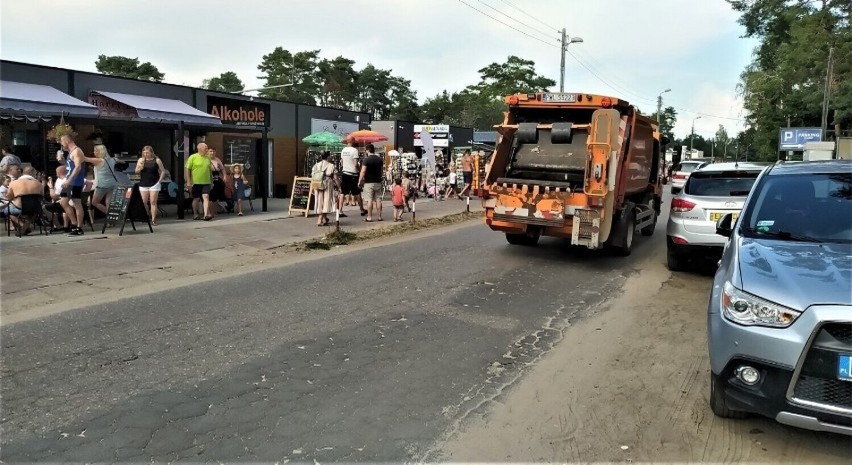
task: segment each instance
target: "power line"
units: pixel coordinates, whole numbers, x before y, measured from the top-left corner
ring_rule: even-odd
[[[459,2],[480,13],[524,35],[530,38],[538,41],[546,45],[558,48],[560,47],[555,44],[553,44],[546,41],[530,34],[515,27],[471,5],[463,0],[458,0]]]
[[[547,37],[556,40],[554,41],[559,41],[559,39],[551,36],[550,37],[548,33],[544,32],[537,28],[523,22],[490,5],[482,0],[476,0],[481,4],[498,13],[528,28],[537,32],[543,36],[543,37]]]
[[[522,9],[514,5],[506,0],[499,0],[503,3],[518,11],[545,26],[559,33],[559,28],[550,25],[542,21],[536,17],[531,15]]]

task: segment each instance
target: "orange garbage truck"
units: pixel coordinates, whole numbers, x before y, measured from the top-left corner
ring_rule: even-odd
[[[635,233],[650,236],[655,228],[661,205],[661,150],[665,144],[655,121],[642,115],[626,101],[606,96],[578,93],[535,93],[510,95],[504,99],[509,106],[502,123],[495,126],[499,135],[496,148],[486,172],[481,194],[486,213],[485,223],[493,230],[505,233],[508,243],[516,245],[536,245],[541,235],[570,239],[571,244],[592,249],[609,248],[622,255],[630,255]]]

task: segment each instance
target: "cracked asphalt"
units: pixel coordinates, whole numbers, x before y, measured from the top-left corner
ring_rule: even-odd
[[[152,293],[2,327],[2,422],[2,461],[127,461],[406,461],[427,458],[436,442],[452,434],[471,413],[480,413],[516,383],[562,336],[566,326],[602,311],[640,261],[650,253],[652,239],[637,237],[633,257],[618,258],[566,247],[562,241],[545,238],[537,249],[509,246],[501,234],[491,232],[476,222],[337,254],[318,253],[316,259],[176,289]]]

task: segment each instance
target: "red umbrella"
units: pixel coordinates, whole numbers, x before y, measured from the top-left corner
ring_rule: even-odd
[[[369,130],[360,130],[352,133],[347,136],[344,140],[347,142],[352,142],[358,144],[365,144],[389,140],[386,136],[375,131]]]

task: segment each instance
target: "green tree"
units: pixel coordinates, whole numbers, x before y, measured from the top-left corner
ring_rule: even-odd
[[[733,140],[730,137],[725,127],[720,124],[711,143],[713,147],[711,153],[715,155],[715,157],[724,159],[729,158],[729,146]]]
[[[390,119],[394,119],[412,121],[419,121],[420,117],[420,109],[417,102],[417,93],[411,89],[411,81],[400,77],[392,77],[390,83],[393,105],[390,111]]]
[[[677,120],[677,112],[674,107],[668,106],[663,109],[660,121],[660,133],[668,137],[669,141],[674,141],[675,137],[673,132],[673,128]],[[656,120],[657,120],[657,113],[655,112],[649,117]]]
[[[837,133],[852,125],[852,65],[847,57],[852,56],[852,8],[847,0],[727,0],[742,15],[739,21],[746,29],[745,36],[760,39],[752,63],[742,72],[740,86],[745,108],[748,112],[746,119],[747,127],[754,129],[750,142],[758,157],[765,160],[776,159],[778,150],[778,128],[784,126],[820,126],[829,52],[833,48],[835,66],[829,80],[831,99],[828,108],[828,128]]]
[[[97,71],[106,75],[122,77],[155,82],[162,82],[164,78],[164,74],[160,72],[157,68],[149,62],[141,63],[138,58],[131,58],[120,56],[113,56],[99,55],[95,63]]]
[[[356,81],[358,77],[358,73],[354,68],[355,61],[339,56],[332,60],[320,60],[317,71],[317,80],[321,86],[318,98],[320,105],[343,109],[350,109],[356,98]]]
[[[232,93],[241,92],[244,88],[244,84],[233,71],[228,71],[219,75],[219,76],[204,80],[202,84],[202,88],[216,91]]]
[[[262,61],[258,68],[263,74],[258,78],[265,80],[265,87],[283,86],[260,91],[260,96],[298,103],[315,105],[322,89],[317,72],[319,50],[298,52],[294,54],[279,46],[269,54],[263,56]]]
[[[475,86],[476,90],[492,97],[502,97],[516,93],[528,93],[540,91],[545,91],[556,84],[554,80],[535,74],[535,62],[511,55],[505,63],[492,63],[478,71],[481,78],[480,83]]]

